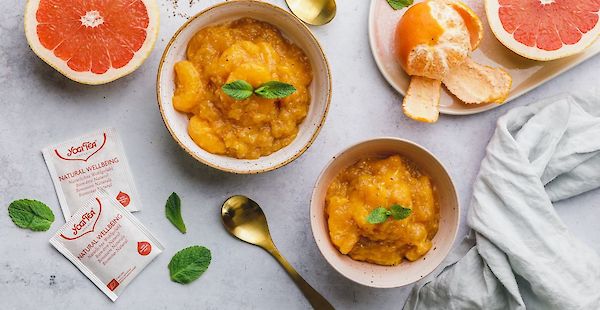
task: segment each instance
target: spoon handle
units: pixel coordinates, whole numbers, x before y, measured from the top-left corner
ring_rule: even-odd
[[[285,258],[279,253],[278,249],[274,246],[264,247],[280,264],[286,271],[307,299],[313,308],[319,310],[323,309],[324,310],[335,309],[326,299],[304,280]]]

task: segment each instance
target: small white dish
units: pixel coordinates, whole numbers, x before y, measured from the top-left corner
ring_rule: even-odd
[[[451,179],[445,168],[437,158],[423,147],[409,141],[397,138],[377,138],[361,142],[348,148],[337,155],[327,164],[317,180],[313,191],[310,208],[310,218],[313,235],[320,251],[330,265],[345,277],[353,281],[366,286],[381,288],[390,288],[404,286],[415,282],[432,272],[445,259],[452,247],[458,230],[460,219],[460,211],[457,192]],[[361,159],[372,157],[385,157],[393,154],[399,154],[412,161],[430,177],[435,188],[440,210],[440,219],[438,232],[432,240],[433,246],[426,255],[414,262],[405,261],[397,266],[383,266],[354,260],[347,255],[343,255],[331,242],[327,220],[325,213],[325,199],[327,191],[334,178],[343,170]]]
[[[505,69],[513,78],[512,89],[506,102],[513,100],[599,53],[600,49],[600,39],[582,53],[554,61],[545,62],[530,60],[522,57],[509,50],[496,39],[488,24],[483,1],[479,0],[463,0],[480,18],[484,27],[484,36],[479,48],[472,55],[473,59],[482,64]],[[386,0],[371,0],[369,19],[369,35],[371,50],[374,58],[381,73],[392,87],[404,96],[411,80],[397,62],[394,51],[394,35],[397,23],[407,9],[395,11],[390,7]],[[440,112],[445,114],[458,115],[467,115],[483,112],[501,106],[497,104],[468,105],[463,103],[444,89],[440,101]],[[424,0],[416,0],[416,4]]]
[[[331,79],[329,66],[324,53],[317,40],[307,26],[290,13],[278,7],[268,3],[256,1],[239,0],[220,3],[197,14],[180,27],[166,47],[159,65],[157,80],[157,93],[159,109],[165,125],[176,142],[188,153],[200,162],[220,170],[234,173],[245,174],[260,173],[273,170],[283,166],[298,158],[302,153],[308,149],[318,134],[325,120],[331,98]],[[172,98],[175,88],[175,75],[173,67],[175,63],[185,59],[185,53],[189,41],[197,31],[207,26],[233,21],[244,17],[248,17],[267,22],[278,28],[286,38],[303,49],[310,61],[313,73],[313,80],[310,86],[311,99],[308,115],[300,125],[298,135],[292,143],[268,156],[253,160],[239,159],[210,153],[199,147],[190,137],[187,130],[189,121],[188,116],[175,110],[172,104]]]

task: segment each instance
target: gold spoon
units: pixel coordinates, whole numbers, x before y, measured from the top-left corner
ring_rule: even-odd
[[[306,282],[278,251],[273,242],[270,235],[265,214],[257,203],[245,196],[237,195],[231,197],[224,202],[222,207],[221,214],[223,224],[230,234],[248,243],[259,246],[268,252],[279,262],[315,309],[334,309],[332,305]]]
[[[329,23],[336,15],[336,4],[335,0],[285,0],[291,12],[304,22],[308,24],[317,26]]]

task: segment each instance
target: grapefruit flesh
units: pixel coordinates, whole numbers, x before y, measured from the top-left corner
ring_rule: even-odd
[[[516,53],[527,58],[538,60],[552,60],[572,55],[580,52],[596,40],[600,31],[599,18],[600,0],[486,0],[486,11],[491,28],[495,35],[503,44]]]
[[[72,80],[87,84],[102,84],[112,81],[130,73],[141,65],[152,49],[157,36],[158,24],[158,11],[154,0],[93,0],[89,1],[77,0],[29,0],[25,11],[25,31],[30,46],[35,53],[47,63]]]

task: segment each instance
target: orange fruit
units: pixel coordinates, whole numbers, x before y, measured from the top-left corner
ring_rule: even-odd
[[[470,36],[461,15],[449,5],[443,1],[435,0],[430,0],[415,4],[406,11],[397,25],[395,35],[395,43],[396,53],[402,67],[410,75],[416,75],[441,80],[453,65],[463,62],[470,52]]]
[[[411,6],[404,14],[397,25],[395,36],[396,54],[403,69],[412,77],[403,104],[403,112],[409,117],[415,120],[425,122],[437,122],[439,115],[439,106],[441,83],[453,94],[463,102],[472,104],[491,103],[503,103],[509,94],[512,83],[512,77],[503,70],[478,64],[469,57],[471,51],[477,49],[483,37],[483,25],[476,13],[465,4],[459,1],[449,0],[427,0]]]
[[[26,7],[24,20],[26,37],[31,48],[41,59],[70,79],[85,84],[103,84],[127,75],[139,67],[149,55],[156,40],[159,24],[159,15],[156,0],[28,0]]]
[[[594,0],[486,0],[485,5],[489,23],[493,32],[500,42],[519,55],[530,59],[546,61],[565,57],[581,52],[595,41],[600,33],[599,13],[600,9],[600,1]]]

